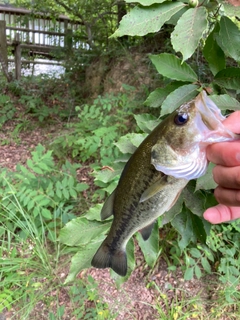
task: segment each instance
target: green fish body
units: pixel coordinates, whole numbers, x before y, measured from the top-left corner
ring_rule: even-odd
[[[147,137],[136,150],[127,163],[122,173],[117,187],[107,199],[101,211],[101,216],[103,220],[113,215],[113,221],[109,233],[96,253],[92,260],[92,266],[99,268],[111,268],[121,276],[125,276],[127,272],[127,265],[126,246],[128,241],[139,229],[145,241],[150,235],[156,219],[171,208],[177,200],[182,190],[190,180],[198,177],[204,174],[208,163],[206,157],[206,146],[211,143],[239,139],[237,135],[226,129],[222,123],[224,118],[210,99],[203,92],[194,100],[181,106],[161,122]]]

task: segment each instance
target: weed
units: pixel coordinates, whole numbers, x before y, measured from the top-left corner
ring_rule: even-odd
[[[9,120],[13,119],[14,115],[15,115],[16,109],[11,99],[8,95],[0,95],[0,125],[2,125]]]
[[[57,138],[52,142],[50,146],[58,157],[62,157],[68,155],[75,159],[79,159],[82,161],[89,161],[101,163],[103,165],[112,165],[113,162],[119,154],[118,149],[114,144],[127,129],[127,125],[134,109],[134,105],[130,108],[127,94],[120,94],[116,96],[108,95],[103,97],[99,96],[91,105],[86,104],[82,106],[77,106],[76,110],[78,114],[78,122],[71,126],[71,133]]]
[[[108,307],[106,303],[102,302],[99,296],[98,291],[98,286],[94,279],[90,276],[88,276],[87,281],[78,281],[74,285],[70,287],[69,294],[71,298],[72,306],[74,310],[73,315],[78,319],[84,319],[82,320],[91,319],[96,319],[100,320],[109,319],[115,319],[111,315]],[[78,302],[81,301],[81,303]]]

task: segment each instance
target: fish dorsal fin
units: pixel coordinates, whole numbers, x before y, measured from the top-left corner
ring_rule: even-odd
[[[141,234],[144,241],[145,241],[150,237],[151,233],[156,221],[154,221],[154,222],[148,225],[142,229],[138,231],[141,233]]]
[[[152,197],[156,194],[163,189],[167,182],[166,180],[166,176],[165,175],[161,177],[158,180],[145,190],[141,196],[140,201],[140,203],[145,201]]]
[[[115,197],[115,194],[116,188],[108,197],[105,202],[102,208],[101,212],[100,216],[101,214],[101,220],[104,220],[110,217],[113,213],[113,205]]]

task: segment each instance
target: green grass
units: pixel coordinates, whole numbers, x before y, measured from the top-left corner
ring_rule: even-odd
[[[92,278],[89,277],[87,281],[76,279],[75,283],[70,286],[64,286],[64,275],[67,275],[67,266],[70,262],[69,256],[63,254],[67,252],[64,247],[60,245],[58,241],[50,242],[46,235],[48,232],[46,224],[42,223],[41,227],[36,227],[34,218],[27,212],[23,208],[17,198],[13,196],[11,203],[14,210],[10,210],[0,202],[0,219],[1,223],[0,228],[1,237],[0,244],[0,251],[1,255],[0,262],[1,267],[0,272],[0,313],[8,311],[12,314],[11,319],[64,319],[64,315],[67,311],[78,319],[109,319],[109,311],[107,305],[100,301],[97,292],[97,286]],[[14,223],[14,232],[10,231],[8,226],[11,221],[11,227]],[[92,307],[87,307],[86,301],[93,301]],[[63,304],[62,297],[64,292],[67,304]],[[52,238],[57,240],[57,234]],[[43,306],[39,309],[39,305]]]

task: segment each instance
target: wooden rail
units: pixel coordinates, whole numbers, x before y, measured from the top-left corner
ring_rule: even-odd
[[[41,58],[45,56],[49,59],[52,55],[52,52],[62,47],[65,50],[73,50],[84,45],[87,37],[82,37],[81,42],[73,42],[72,37],[73,32],[80,29],[80,32],[82,26],[80,23],[72,21],[67,17],[63,15],[58,16],[55,20],[52,20],[49,15],[41,13],[32,13],[31,11],[24,9],[5,6],[0,6],[0,62],[4,73],[7,77],[8,62],[12,62],[12,59],[6,58],[7,46],[12,46],[15,58],[15,78],[19,79],[21,75],[21,63],[30,63],[30,60],[22,60],[21,54],[22,50],[27,51],[28,55],[35,56],[41,55]],[[48,62],[45,64],[58,64],[58,62]],[[31,61],[31,63],[35,64],[39,63]],[[42,64],[44,62],[38,62]]]

